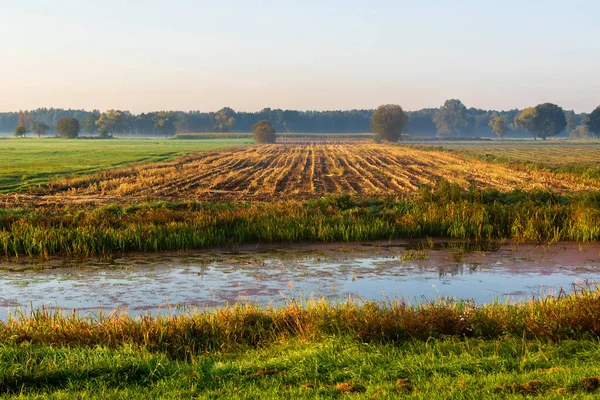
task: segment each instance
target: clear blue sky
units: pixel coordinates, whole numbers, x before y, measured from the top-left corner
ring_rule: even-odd
[[[334,109],[373,108],[382,103],[397,103],[410,110],[439,106],[447,98],[459,98],[468,106],[490,109],[521,108],[550,100],[568,109],[588,112],[600,104],[600,0],[482,0],[406,1],[306,0],[302,1],[180,0],[0,0],[0,55],[0,111],[46,107],[99,109],[118,108],[137,112],[162,109],[215,110],[225,106],[251,111],[266,107],[290,109]]]

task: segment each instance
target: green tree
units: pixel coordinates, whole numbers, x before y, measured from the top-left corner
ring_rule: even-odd
[[[166,139],[170,135],[174,135],[176,131],[176,127],[177,117],[175,112],[160,111],[154,114],[154,131],[165,135]]]
[[[371,119],[371,128],[376,135],[376,139],[393,142],[397,142],[401,137],[405,126],[409,119],[407,115],[403,110],[401,106],[389,104],[379,106],[372,116]]]
[[[515,117],[514,122],[515,126],[521,128],[526,131],[532,134],[535,141],[537,139],[536,132],[535,124],[535,120],[537,112],[535,107],[529,107],[524,109]]]
[[[236,113],[230,108],[226,107],[218,111],[215,116],[215,123],[214,130],[217,132],[229,132],[233,127],[235,123],[235,118],[233,115]]]
[[[600,138],[600,106],[598,106],[595,110],[590,113],[587,120],[587,127],[592,134],[597,135],[598,138]]]
[[[36,121],[32,123],[33,131],[35,133],[40,137],[45,134],[50,130],[50,126],[43,122]]]
[[[564,111],[561,107],[551,103],[545,103],[536,106],[527,108],[517,115],[515,119],[515,125],[520,127],[533,134],[534,138],[540,137],[545,141],[547,137],[556,135],[565,130],[567,123]]]
[[[95,123],[101,135],[106,136],[111,135],[117,133],[123,133],[128,130],[129,124],[129,116],[125,112],[118,110],[111,110],[101,113]]]
[[[23,125],[19,125],[15,128],[14,132],[14,136],[17,137],[25,137],[27,131],[26,129]]]
[[[81,121],[80,126],[81,124],[81,129],[85,134],[92,135],[98,132],[98,126],[96,125],[96,121],[97,121],[99,117],[99,113],[91,113],[84,117]]]
[[[536,120],[536,132],[544,141],[548,137],[557,135],[565,130],[567,123],[564,111],[561,107],[551,103],[546,103],[536,106],[537,117]]]
[[[468,110],[461,101],[456,99],[451,99],[444,102],[444,105],[437,110],[433,116],[437,131],[437,136],[449,135],[455,137],[460,136],[469,127]]]
[[[489,121],[489,125],[492,129],[493,132],[502,140],[507,132],[511,131],[510,130],[506,123],[506,117],[504,116],[496,116]]]
[[[56,128],[57,133],[61,136],[65,138],[77,138],[80,131],[80,125],[78,120],[74,118],[68,117],[64,117],[57,121]]]
[[[261,120],[252,126],[253,139],[259,143],[276,143],[276,131],[271,124],[270,120]]]

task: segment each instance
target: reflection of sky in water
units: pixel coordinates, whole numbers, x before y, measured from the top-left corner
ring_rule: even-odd
[[[7,308],[49,305],[69,309],[77,308],[83,311],[100,307],[107,312],[121,306],[135,314],[180,305],[211,307],[247,300],[263,304],[280,304],[287,298],[328,298],[332,300],[354,298],[382,300],[402,298],[408,301],[422,301],[440,296],[474,300],[479,303],[489,302],[495,299],[516,301],[536,296],[550,294],[562,287],[569,291],[573,282],[600,281],[599,246],[591,246],[581,249],[576,245],[563,245],[547,248],[531,246],[502,246],[496,251],[463,253],[458,249],[422,250],[419,257],[406,257],[407,250],[399,245],[386,248],[347,245],[338,249],[315,246],[307,249],[264,252],[216,253],[203,253],[196,255],[134,259],[124,258],[109,263],[93,262],[83,266],[40,266],[30,269],[18,269],[14,265],[2,264],[5,269],[0,272],[0,318],[6,319]]]

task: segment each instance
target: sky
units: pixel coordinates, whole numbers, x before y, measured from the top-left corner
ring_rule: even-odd
[[[373,109],[381,104],[396,103],[408,110],[439,106],[448,98],[458,98],[468,107],[496,110],[522,108],[549,101],[579,112],[589,112],[600,104],[600,0],[443,0],[368,0],[294,0],[219,0],[0,0],[0,112],[46,107],[129,110],[136,113],[163,109],[215,111],[227,105],[239,111],[257,111],[266,107],[303,110]]]

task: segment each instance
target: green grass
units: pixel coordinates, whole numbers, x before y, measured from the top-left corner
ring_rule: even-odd
[[[292,303],[280,308],[259,309],[251,304],[169,317],[83,316],[38,310],[0,324],[0,396],[21,396],[25,398],[266,398],[396,398],[435,399],[524,398],[594,398],[600,393],[600,292],[584,291],[520,304],[490,304],[476,307],[473,303],[440,301],[413,305],[401,303]]]
[[[592,399],[598,396],[596,377],[600,376],[600,353],[597,341],[588,340],[568,341],[555,343],[535,340],[504,339],[484,341],[471,339],[421,342],[412,341],[396,346],[388,344],[365,344],[352,339],[331,337],[320,341],[287,341],[269,347],[228,354],[219,352],[204,354],[186,362],[175,361],[164,353],[155,353],[126,346],[119,348],[66,348],[25,344],[0,345],[0,389],[2,397],[70,399],[75,398],[113,399],[184,398],[215,399],[342,399],[391,399],[395,398],[424,399],[538,398],[549,399],[573,398]]]
[[[164,161],[178,156],[196,151],[212,150],[241,145],[249,144],[252,140],[242,139],[229,139],[207,140],[200,142],[159,139],[70,140],[49,138],[38,139],[28,138],[24,139],[0,138],[0,193],[21,190],[31,185],[43,185],[51,179],[67,175],[89,174],[103,170],[121,167],[140,162]]]

